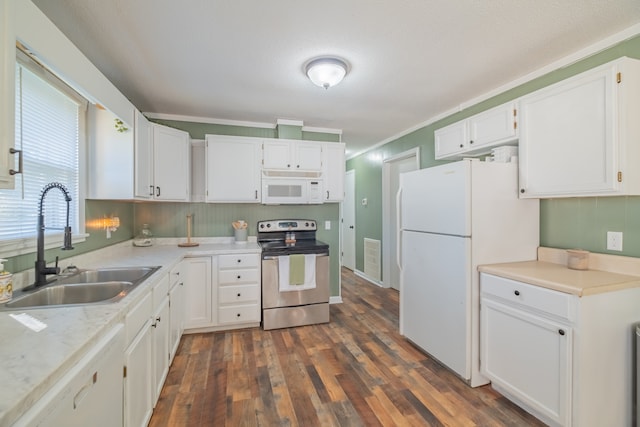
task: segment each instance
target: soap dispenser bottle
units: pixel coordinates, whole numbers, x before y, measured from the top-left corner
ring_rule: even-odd
[[[0,303],[4,303],[9,301],[12,299],[13,287],[13,283],[12,281],[13,275],[7,271],[4,270],[4,264],[2,264],[8,260],[5,259],[0,259]]]

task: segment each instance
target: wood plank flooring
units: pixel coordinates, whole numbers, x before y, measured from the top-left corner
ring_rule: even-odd
[[[406,341],[398,332],[398,291],[382,289],[357,277],[348,270],[342,269],[342,295],[344,303],[331,305],[331,322],[327,324],[267,331],[258,328],[206,334],[184,335],[149,425],[153,427],[171,426],[487,426],[540,426],[544,425],[487,386],[473,389]]]

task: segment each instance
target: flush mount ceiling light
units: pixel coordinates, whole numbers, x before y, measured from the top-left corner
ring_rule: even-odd
[[[333,57],[321,57],[311,61],[306,65],[305,70],[308,77],[315,85],[326,89],[339,83],[340,83],[347,73],[347,65],[343,60]]]

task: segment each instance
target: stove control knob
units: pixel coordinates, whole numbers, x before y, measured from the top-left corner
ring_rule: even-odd
[[[264,224],[260,224],[260,228],[264,228]]]
[[[271,226],[271,225],[269,222],[267,225],[267,228],[270,228]]]

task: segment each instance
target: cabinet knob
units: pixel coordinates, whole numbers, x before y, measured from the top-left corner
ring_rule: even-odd
[[[514,293],[517,297],[518,296],[520,295],[520,291],[516,290],[515,289]]]
[[[465,146],[462,144],[461,143],[459,147],[462,148]]]
[[[475,142],[472,140],[470,140],[470,144],[473,144]]]
[[[237,293],[237,297],[241,297],[241,293]]]
[[[300,165],[296,165],[296,168],[300,168]]]
[[[290,168],[292,166],[289,164],[287,164],[287,168]]]
[[[520,193],[525,193],[525,189],[523,187],[521,190],[520,188]]]
[[[236,313],[238,314],[236,315],[238,318],[242,316],[241,315],[240,313]]]
[[[237,259],[237,263],[241,263],[241,259]]]
[[[561,329],[559,329],[558,332],[561,336],[564,336],[565,335],[565,331]]]
[[[241,275],[239,275],[238,274],[237,279],[241,279]]]

